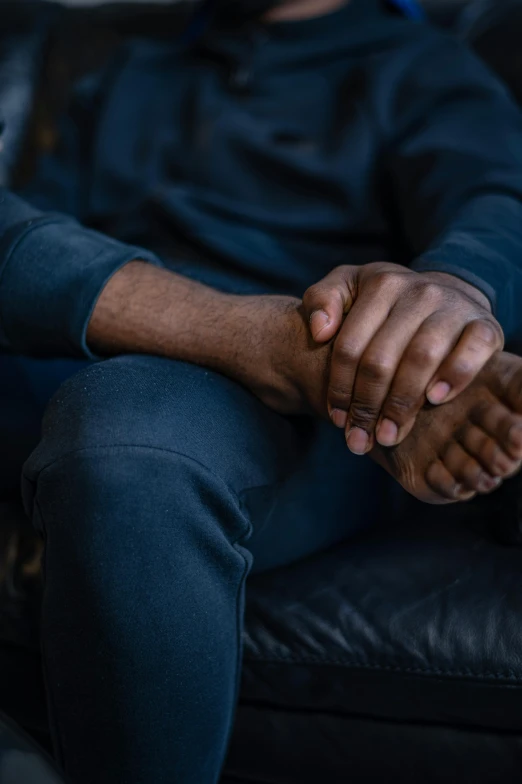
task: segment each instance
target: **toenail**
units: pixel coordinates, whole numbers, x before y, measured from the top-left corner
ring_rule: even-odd
[[[398,428],[395,423],[388,419],[383,419],[377,429],[377,440],[379,444],[386,447],[390,447],[396,444],[398,436]]]
[[[487,474],[481,474],[477,483],[477,488],[479,492],[488,492],[496,488],[501,483],[502,479],[498,477],[494,478]]]
[[[460,500],[465,501],[477,493],[469,490],[459,483],[459,484],[454,485],[453,490],[453,496],[456,500]]]
[[[354,427],[349,432],[347,438],[347,445],[351,452],[356,455],[364,455],[368,449],[369,441],[369,437],[367,433],[360,428]]]
[[[347,412],[339,409],[333,408],[330,414],[331,419],[333,423],[336,427],[341,429],[345,429],[347,422]]]
[[[448,396],[451,391],[451,388],[449,384],[445,382],[437,382],[427,393],[427,397],[428,401],[434,405],[439,405],[443,403]]]
[[[476,496],[476,491],[471,491],[467,489],[461,484],[456,484],[453,488],[453,496],[457,501],[461,501],[463,502],[469,500],[475,496]]]

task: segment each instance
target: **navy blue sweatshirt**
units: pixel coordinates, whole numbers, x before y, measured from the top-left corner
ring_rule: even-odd
[[[251,281],[255,289],[299,294],[336,265],[388,260],[419,270],[448,271],[480,288],[489,298],[508,338],[522,328],[522,115],[500,83],[463,45],[426,25],[399,16],[380,0],[356,0],[331,15],[305,21],[252,26],[245,30],[213,30],[188,50],[177,42],[139,41],[130,43],[106,71],[78,86],[74,105],[63,119],[60,149],[44,159],[24,199],[5,191],[0,197],[0,348],[28,354],[90,356],[85,340],[86,326],[100,292],[112,274],[134,257],[169,266],[188,257],[216,271],[216,285],[224,278]]]

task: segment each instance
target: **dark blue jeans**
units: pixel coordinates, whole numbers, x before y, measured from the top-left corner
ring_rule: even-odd
[[[128,356],[86,366],[61,386],[46,410],[41,441],[24,467],[22,484],[25,507],[45,538],[43,626],[43,650],[53,736],[58,757],[74,784],[213,784],[218,781],[233,721],[239,679],[245,580],[251,570],[267,570],[329,547],[378,519],[389,482],[369,461],[349,455],[340,432],[325,423],[306,418],[283,418],[264,406],[244,388],[219,375],[195,366],[147,356]],[[78,368],[73,364],[6,360],[18,366],[18,383],[39,388],[31,421],[36,421],[45,398],[61,376]]]

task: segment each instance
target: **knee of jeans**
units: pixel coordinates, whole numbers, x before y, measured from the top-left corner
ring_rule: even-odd
[[[23,492],[26,509],[39,528],[60,526],[60,519],[75,519],[76,530],[84,519],[86,540],[95,544],[97,530],[104,541],[115,526],[141,524],[158,529],[176,525],[186,534],[202,516],[196,512],[201,498],[216,505],[214,520],[230,520],[232,539],[242,537],[243,520],[237,514],[237,493],[228,481],[233,475],[226,461],[226,442],[230,435],[229,396],[236,394],[229,381],[195,366],[149,357],[123,357],[89,366],[63,385],[48,406],[43,425],[41,442],[24,467]],[[206,416],[212,417],[214,436],[209,440]]]
[[[199,367],[148,356],[128,356],[112,359],[92,365],[65,382],[50,402],[43,419],[42,440],[47,446],[51,460],[61,453],[87,448],[122,445],[148,446],[184,452],[185,448],[191,450],[193,457],[205,431],[206,412],[212,405],[214,417],[220,417],[220,386],[227,381],[209,383],[209,373]]]
[[[99,553],[111,558],[115,549],[119,552],[126,548],[134,552],[152,539],[167,541],[188,553],[199,543],[215,541],[218,530],[232,544],[242,539],[249,533],[250,523],[237,496],[221,478],[196,461],[171,451],[132,445],[83,449],[58,459],[45,467],[31,479],[27,471],[24,476],[24,499],[27,510],[37,529],[53,538],[54,545],[68,543],[69,550],[77,555]],[[211,555],[212,546],[203,550]]]
[[[218,374],[196,366],[148,356],[127,356],[93,364],[66,382],[50,402],[44,418],[41,442],[25,466],[24,475],[26,482],[32,483],[46,467],[62,460],[71,461],[73,455],[101,453],[122,448],[128,454],[134,449],[136,462],[146,449],[177,455],[202,466],[237,490],[257,482],[258,461],[245,459],[253,453],[249,440],[264,431],[262,427],[255,427],[255,419],[264,416],[259,413],[260,404],[240,386]],[[141,474],[137,468],[133,481],[139,482]]]

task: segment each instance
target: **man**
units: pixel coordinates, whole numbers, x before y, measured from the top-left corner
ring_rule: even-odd
[[[0,341],[13,354],[114,358],[90,363],[61,387],[46,410],[41,441],[23,470],[25,508],[45,537],[43,647],[51,723],[57,756],[74,782],[217,783],[231,729],[240,673],[243,594],[247,573],[290,562],[346,538],[378,517],[389,487],[378,462],[408,491],[428,502],[445,503],[491,491],[522,465],[522,361],[500,350],[520,327],[517,304],[522,282],[522,119],[497,80],[457,43],[403,16],[381,0],[288,0],[252,15],[244,2],[219,5],[205,33],[189,46],[176,39],[130,45],[95,81],[82,82],[63,124],[60,147],[44,159],[24,199],[5,192],[0,208]],[[21,372],[49,377],[56,365],[21,362]],[[60,210],[104,231],[100,235],[51,210]]]

